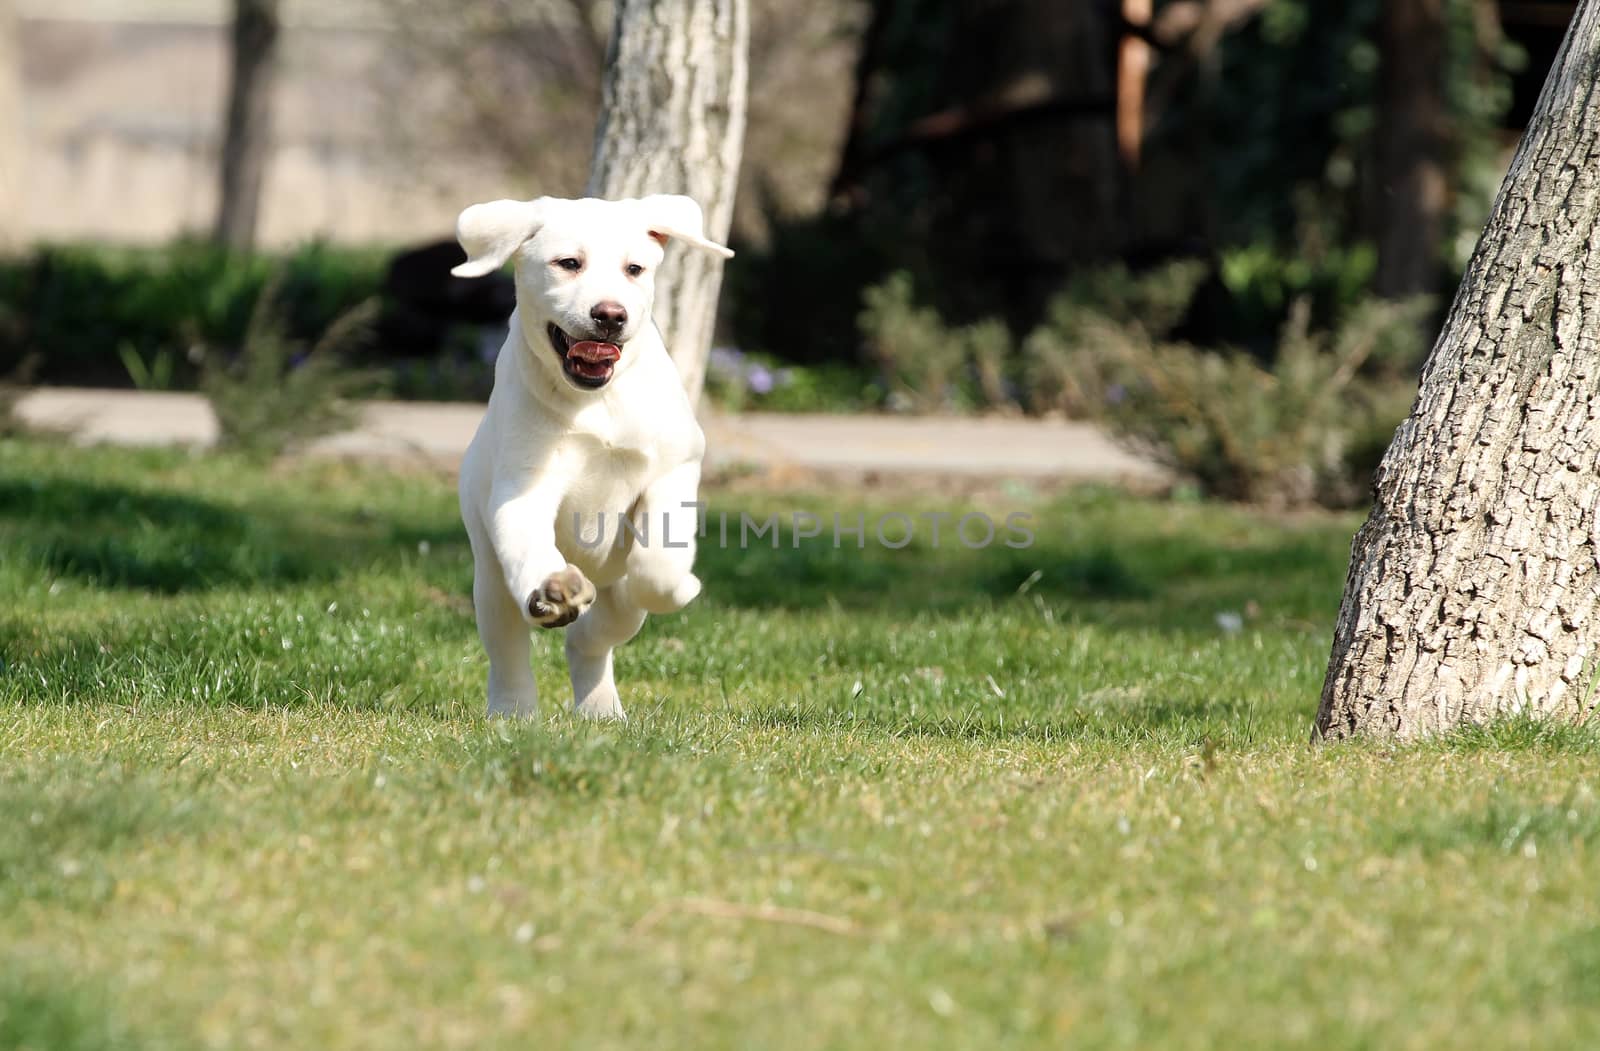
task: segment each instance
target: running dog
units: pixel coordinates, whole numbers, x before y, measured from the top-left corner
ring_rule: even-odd
[[[530,628],[566,628],[565,645],[576,712],[591,718],[625,719],[613,675],[613,649],[636,635],[648,613],[676,612],[698,595],[702,585],[692,571],[704,437],[652,315],[655,273],[670,239],[728,259],[732,251],[705,238],[701,208],[687,196],[661,195],[625,200],[501,200],[469,207],[458,217],[457,236],[469,259],[451,272],[461,277],[482,277],[514,261],[516,299],[487,410],[461,464],[459,503],[474,555],[474,602],[478,629],[489,660],[488,714],[528,718],[539,710],[530,663]]]

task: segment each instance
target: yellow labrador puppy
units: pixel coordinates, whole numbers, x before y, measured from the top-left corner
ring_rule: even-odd
[[[701,584],[692,571],[704,437],[651,315],[654,274],[670,238],[728,258],[734,253],[704,238],[701,208],[687,196],[662,195],[628,200],[503,200],[468,207],[458,219],[457,236],[469,259],[452,272],[465,278],[487,275],[514,259],[517,304],[498,363],[488,410],[463,460],[459,503],[475,559],[474,602],[479,631],[489,659],[488,714],[530,718],[538,710],[531,667],[529,627],[567,628],[565,646],[576,710],[587,717],[624,718],[613,674],[612,649],[636,635],[647,613],[678,611],[698,594]]]

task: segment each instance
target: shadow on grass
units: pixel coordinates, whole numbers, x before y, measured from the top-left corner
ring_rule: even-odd
[[[186,496],[54,479],[40,484],[0,483],[0,514],[7,519],[14,557],[33,560],[51,575],[71,577],[101,588],[126,588],[169,594],[248,582],[299,582],[311,577],[317,565],[307,552],[317,550],[309,541],[259,517]]]
[[[837,607],[878,612],[898,610],[958,614],[1016,598],[1055,605],[1074,619],[1160,629],[1214,629],[1217,612],[1261,608],[1286,616],[1322,621],[1333,616],[1345,567],[1345,537],[1295,536],[1256,543],[1220,542],[1197,534],[1173,539],[1132,529],[1119,536],[1111,525],[1108,537],[1058,538],[1042,532],[1035,546],[1021,551],[996,546],[975,550],[944,546],[937,550],[915,544],[900,550],[809,545],[798,547],[702,548],[696,564],[710,602],[737,608],[775,610]]]
[[[1289,616],[1325,620],[1335,609],[1348,546],[1348,528],[1337,523],[1316,530],[1246,529],[1250,516],[1235,510],[1180,508],[1127,498],[1086,495],[1038,509],[1032,547],[1012,550],[997,540],[978,551],[965,548],[949,526],[936,548],[922,531],[905,549],[888,549],[867,536],[863,547],[833,546],[831,533],[794,546],[788,532],[777,549],[757,540],[747,547],[720,545],[714,528],[702,543],[697,564],[709,605],[753,610],[841,609],[966,614],[1015,597],[1062,606],[1071,618],[1160,628],[1213,628],[1217,612],[1255,605]],[[92,478],[71,467],[34,477],[0,476],[0,541],[19,572],[71,578],[97,588],[177,594],[231,587],[273,588],[333,579],[357,569],[382,571],[400,565],[421,547],[464,553],[467,540],[448,503],[366,514],[335,506],[315,486],[300,500],[299,481],[244,484],[240,502],[209,500],[189,492]],[[465,595],[470,573],[462,572],[459,591]]]
[[[318,527],[306,526],[293,509],[268,508],[258,504],[233,507],[176,492],[54,477],[32,481],[0,478],[0,536],[7,544],[9,560],[99,588],[134,590],[169,595],[233,586],[277,587],[334,578],[357,566],[415,549],[421,540],[437,546],[455,541],[464,547],[466,537],[359,517],[304,516]]]
[[[109,617],[94,630],[42,632],[23,618],[0,617],[0,681],[11,680],[10,697],[32,704],[69,705],[105,703],[255,710],[316,704],[351,710],[450,712],[460,697],[440,694],[438,682],[424,675],[419,683],[416,664],[400,649],[375,645],[352,618],[318,633],[326,636],[297,646],[289,636],[234,617],[211,617],[195,609],[158,620]],[[415,613],[415,618],[436,617],[434,626],[408,617],[419,630],[433,630],[442,623],[447,649],[451,634],[463,643],[475,633],[470,618],[450,609]]]
[[[285,476],[208,459],[198,468],[122,454],[51,455],[0,476],[0,579],[32,591],[34,604],[0,619],[0,677],[10,676],[30,700],[70,705],[84,699],[255,707],[316,702],[420,710],[457,703],[424,693],[461,682],[460,657],[474,633],[468,602],[467,546],[444,482],[393,490],[383,477],[297,469]],[[1255,609],[1263,624],[1326,623],[1336,605],[1348,541],[1347,525],[1332,518],[1310,528],[1269,525],[1241,511],[1085,493],[1040,508],[1032,547],[968,549],[949,535],[937,548],[921,539],[904,548],[833,546],[828,536],[796,546],[702,547],[697,567],[707,593],[673,632],[708,637],[772,612],[775,639],[808,638],[822,610],[856,660],[894,660],[891,649],[875,644],[914,617],[919,627],[992,618],[996,625],[1026,622],[1028,637],[1050,646],[1082,624],[1137,632],[1142,647],[1152,631],[1216,638],[1218,613]],[[1043,696],[1006,714],[861,706],[877,732],[963,738],[1206,737],[1243,716],[1233,709],[1150,700],[1070,710]],[[322,613],[330,598],[347,608],[345,582],[359,576],[361,588],[385,593],[378,620],[400,641],[377,643],[356,623]],[[40,585],[65,577],[116,598],[81,606],[81,594],[60,598],[62,617],[38,609]],[[1003,640],[989,639],[946,654],[950,661],[987,661]],[[764,674],[803,683],[809,663],[767,667]],[[791,662],[817,656],[787,642],[767,651]],[[838,726],[839,712],[806,714],[812,725]],[[152,601],[122,601],[130,592],[158,596]],[[159,596],[198,594],[180,605]],[[293,597],[258,602],[278,590]]]

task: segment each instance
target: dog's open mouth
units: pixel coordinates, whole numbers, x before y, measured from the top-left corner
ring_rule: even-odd
[[[620,346],[614,343],[588,340],[575,341],[553,323],[548,325],[548,333],[552,347],[561,358],[566,375],[579,385],[590,388],[600,388],[610,381],[622,352]]]

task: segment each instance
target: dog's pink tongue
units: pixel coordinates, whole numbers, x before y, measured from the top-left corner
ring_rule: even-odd
[[[593,341],[582,341],[571,344],[568,350],[568,356],[590,363],[599,364],[608,364],[616,362],[620,357],[620,349],[616,344]]]

